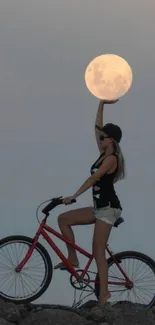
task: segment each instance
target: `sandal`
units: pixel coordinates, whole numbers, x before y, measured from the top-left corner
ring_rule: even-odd
[[[67,270],[68,269],[66,265],[62,262],[58,263],[54,268],[54,269]],[[71,265],[75,268],[79,268],[79,263],[73,264],[75,263],[71,263]]]

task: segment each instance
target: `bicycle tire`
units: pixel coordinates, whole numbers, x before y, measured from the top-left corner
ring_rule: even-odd
[[[114,256],[119,262],[120,263],[125,259],[130,259],[132,258],[143,262],[153,271],[154,275],[154,282],[155,280],[155,261],[151,258],[145,254],[139,252],[133,251],[125,251],[115,254]],[[95,295],[97,299],[99,298],[100,286],[99,282],[95,282],[94,291]],[[148,308],[149,308],[153,306],[155,303],[155,292],[153,298],[149,303],[144,306]],[[108,268],[114,264],[116,264],[115,263],[112,257],[111,257],[107,259],[108,264]],[[99,281],[99,276],[97,272],[96,276],[95,281]]]
[[[45,267],[45,275],[41,285],[37,292],[28,297],[14,297],[7,295],[3,292],[0,289],[0,297],[5,300],[17,303],[17,304],[26,303],[30,303],[30,302],[35,300],[41,296],[47,289],[52,279],[53,273],[53,265],[50,257],[46,249],[39,243],[37,243],[35,247],[34,252],[35,252],[39,253],[43,260]],[[2,252],[1,249],[7,245],[11,244],[12,243],[23,243],[29,245],[33,244],[33,238],[31,238],[26,236],[14,235],[16,236],[12,236],[6,237],[0,240],[0,252]],[[10,257],[10,259],[12,263],[12,259]]]

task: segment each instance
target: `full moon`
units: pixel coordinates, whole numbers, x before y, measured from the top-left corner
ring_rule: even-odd
[[[92,94],[96,97],[100,99],[110,100],[114,100],[118,99],[127,93],[127,92],[131,86],[133,80],[133,76],[131,68],[125,59],[119,56],[112,54],[106,54],[97,57],[89,63],[86,69],[85,74],[85,82],[87,87]]]

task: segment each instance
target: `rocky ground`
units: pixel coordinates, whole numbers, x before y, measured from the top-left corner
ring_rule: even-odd
[[[97,309],[96,302],[91,300],[84,304],[78,308],[74,308],[60,305],[37,305],[33,304],[23,305],[18,305],[8,302],[6,302],[0,299],[0,325],[41,325],[98,325],[155,325],[155,307],[147,309],[140,305],[118,303],[114,306],[108,306],[99,310]]]

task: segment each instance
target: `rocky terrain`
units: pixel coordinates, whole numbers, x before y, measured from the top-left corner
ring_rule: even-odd
[[[96,301],[91,300],[84,304],[78,308],[74,308],[66,306],[58,305],[37,305],[33,304],[23,305],[18,305],[8,302],[6,302],[0,299],[0,325],[67,325],[124,325],[155,325],[155,307],[148,309],[140,305],[118,303],[113,306],[106,306],[105,308],[99,309],[97,308]]]

